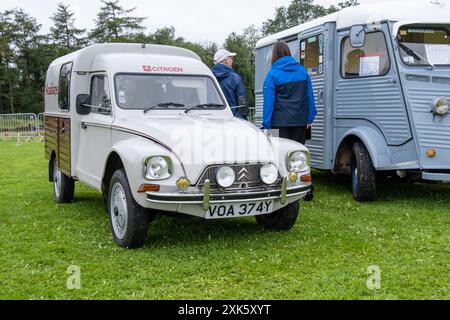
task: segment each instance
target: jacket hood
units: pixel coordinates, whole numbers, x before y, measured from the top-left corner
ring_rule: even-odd
[[[216,78],[220,81],[221,80],[228,77],[233,73],[234,73],[234,70],[228,66],[227,66],[223,64],[216,64],[211,70]]]
[[[300,70],[301,66],[293,57],[289,56],[285,56],[285,57],[278,59],[272,66],[273,69],[275,69],[292,72]]]

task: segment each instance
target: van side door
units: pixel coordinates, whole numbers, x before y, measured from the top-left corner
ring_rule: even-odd
[[[366,28],[366,35],[365,44],[360,48],[353,48],[349,37],[351,31],[345,30],[338,33],[338,42],[340,65],[337,75],[335,119],[336,137],[336,149],[338,143],[348,130],[357,127],[363,128],[368,127],[378,131],[386,140],[387,146],[400,146],[412,139],[412,135],[405,103],[395,60],[390,33],[386,23],[376,28]]]
[[[93,74],[90,79],[90,87],[91,105],[99,109],[92,108],[90,114],[80,117],[80,127],[79,148],[77,166],[77,177],[83,182],[98,190],[101,190],[101,182],[104,170],[105,163],[110,151],[111,143],[111,126],[113,118],[111,103],[111,92],[109,83],[109,79],[106,74],[101,73],[97,74]]]
[[[335,24],[327,24],[303,32],[299,34],[300,46],[300,62],[307,70],[311,78],[317,112],[316,118],[313,124],[312,133],[312,139],[308,141],[306,145],[311,153],[311,161],[313,167],[326,170],[332,167],[332,124],[333,91],[334,83],[334,64]]]

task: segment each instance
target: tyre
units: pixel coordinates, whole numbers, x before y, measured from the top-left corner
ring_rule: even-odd
[[[260,215],[256,217],[258,224],[267,229],[273,231],[288,231],[292,229],[298,219],[300,207],[300,203],[301,202],[297,201],[273,213],[266,215]]]
[[[51,166],[53,179],[53,190],[54,198],[57,203],[68,203],[72,202],[74,198],[75,182],[72,178],[68,177],[63,173],[59,170],[56,158],[53,158]]]
[[[357,142],[353,145],[352,168],[352,182],[353,196],[355,200],[359,202],[363,202],[374,201],[376,198],[376,173],[374,168],[372,162],[371,158],[365,146],[361,142]]]
[[[145,243],[146,238],[150,221],[150,214],[134,200],[125,171],[121,169],[113,174],[109,187],[108,200],[108,210],[113,238],[116,243],[120,246],[127,249],[134,249],[142,247]]]

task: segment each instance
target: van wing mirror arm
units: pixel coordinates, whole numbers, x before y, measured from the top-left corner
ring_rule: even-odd
[[[89,108],[92,110],[101,112],[109,114],[111,113],[111,109],[109,108],[108,108],[97,106],[92,105],[88,104],[82,104],[81,106]]]

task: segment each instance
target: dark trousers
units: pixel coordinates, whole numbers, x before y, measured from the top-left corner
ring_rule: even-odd
[[[302,126],[298,127],[276,127],[272,128],[275,129],[279,130],[279,137],[282,138],[293,140],[300,143],[304,145],[306,144],[306,140],[307,128],[306,126]]]

